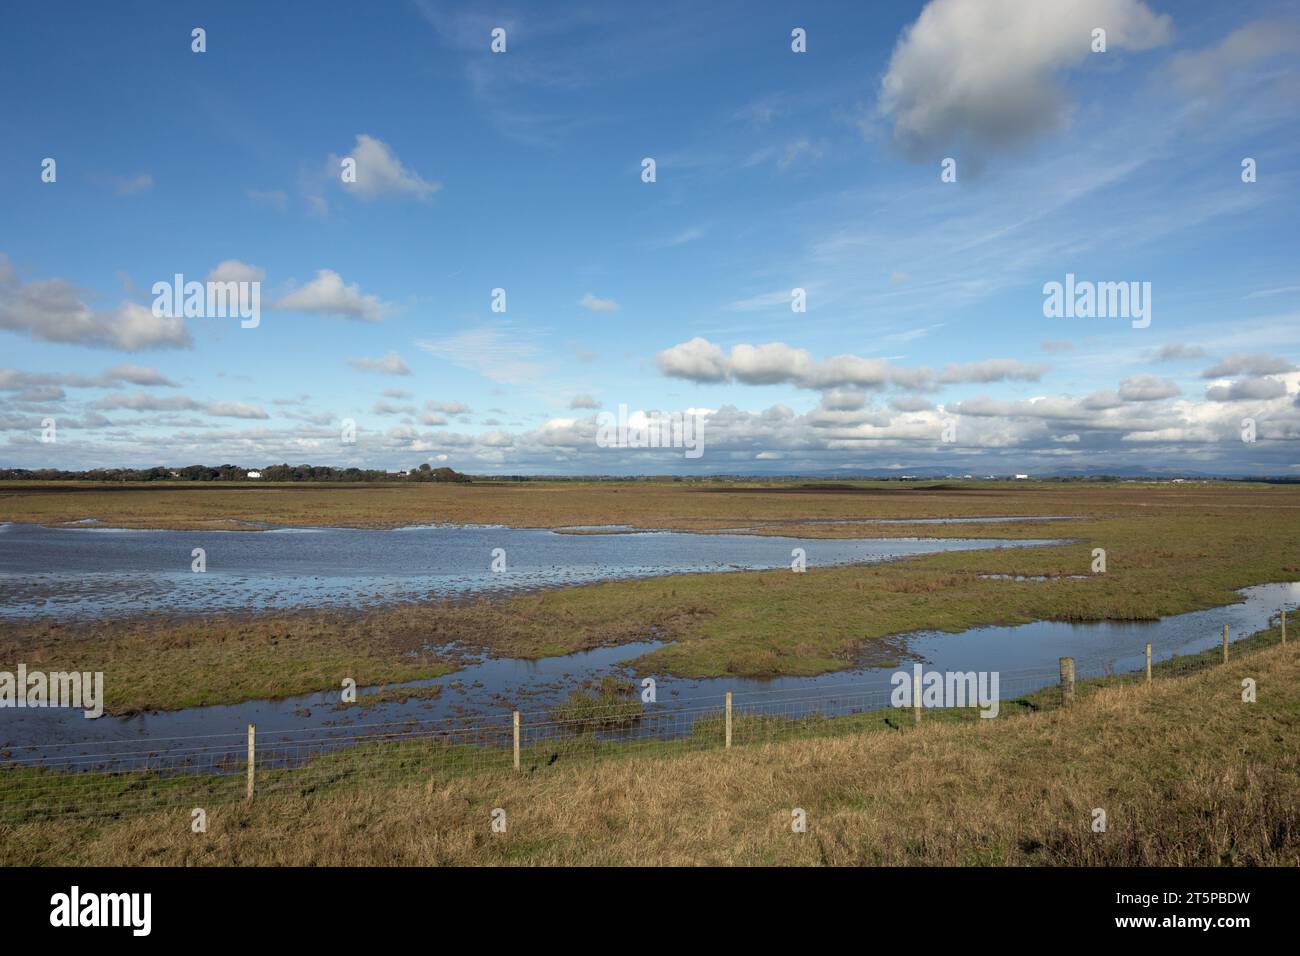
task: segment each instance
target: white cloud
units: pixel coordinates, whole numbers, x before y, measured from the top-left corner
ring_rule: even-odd
[[[353,357],[347,359],[348,364],[361,371],[402,376],[412,374],[410,369],[397,351],[389,351],[385,356],[377,358],[365,357]]]
[[[985,383],[1010,380],[1029,381],[1039,381],[1047,366],[1040,364],[1027,364],[1017,360],[1002,358],[962,364],[947,364],[940,376],[940,381],[944,383],[971,382]]]
[[[0,328],[24,334],[35,340],[129,351],[169,348],[188,348],[193,342],[182,317],[154,316],[150,308],[125,300],[115,309],[95,310],[86,305],[77,289],[65,280],[58,278],[24,283],[20,280],[5,254],[0,252]]]
[[[470,414],[473,410],[467,405],[459,401],[442,402],[438,401],[429,400],[425,402],[425,408],[431,411],[449,415],[457,416]]]
[[[792,384],[802,388],[825,390],[847,387],[859,389],[879,389],[891,386],[913,390],[924,390],[959,382],[1038,381],[1046,367],[1024,363],[1011,359],[993,359],[959,365],[949,364],[938,378],[929,368],[907,368],[879,358],[867,358],[849,354],[833,356],[817,362],[806,349],[791,347],[779,341],[757,345],[737,344],[728,351],[700,336],[661,351],[656,357],[656,365],[665,375],[702,383],[734,381],[751,385]]]
[[[721,347],[699,336],[662,351],[656,357],[656,365],[666,375],[698,382],[724,382],[730,377],[729,361]]]
[[[95,376],[70,373],[33,373],[10,368],[0,368],[0,390],[14,390],[48,386],[62,386],[74,388],[98,388],[111,387],[126,383],[144,386],[176,387],[176,383],[152,368],[127,364],[114,366]]]
[[[1239,375],[1259,376],[1283,373],[1294,370],[1293,364],[1282,357],[1260,353],[1235,353],[1223,359],[1217,364],[1203,371],[1201,376],[1208,379],[1228,377]]]
[[[1227,402],[1245,400],[1269,400],[1287,395],[1286,385],[1281,381],[1271,378],[1247,378],[1224,385],[1212,385],[1206,389],[1206,400],[1214,402]]]
[[[1173,381],[1150,374],[1138,374],[1125,379],[1119,386],[1119,395],[1122,400],[1128,402],[1141,402],[1161,400],[1179,395],[1181,390]]]
[[[265,270],[259,267],[247,264],[235,259],[228,259],[221,262],[210,271],[206,278],[210,282],[262,282],[265,278]]]
[[[1261,20],[1249,23],[1227,35],[1219,44],[1197,51],[1178,54],[1171,60],[1169,69],[1176,83],[1189,95],[1217,99],[1227,94],[1233,75],[1256,64],[1280,55],[1300,50],[1300,26],[1294,22]]]
[[[284,296],[274,303],[271,307],[282,310],[291,310],[359,319],[371,322],[381,321],[391,313],[392,306],[383,302],[374,295],[362,294],[357,283],[346,286],[338,273],[328,269],[320,269],[315,279]]]
[[[1058,76],[1082,64],[1090,55],[1091,30],[1098,27],[1106,29],[1108,50],[1144,50],[1168,41],[1171,18],[1155,14],[1140,0],[985,0],[931,0],[897,43],[881,87],[878,105],[881,113],[892,120],[895,140],[913,155],[937,162],[945,153],[972,158],[1017,146],[1040,134],[1062,127],[1068,117],[1069,103]]]
[[[144,393],[126,394],[110,394],[96,401],[92,407],[102,410],[122,409],[136,411],[165,411],[196,410],[202,407],[201,403],[187,396],[155,396]]]
[[[440,183],[426,180],[403,165],[387,144],[366,134],[357,134],[355,146],[348,157],[356,161],[356,182],[344,182],[341,177],[343,157],[331,155],[328,162],[328,172],[350,192],[365,200],[394,196],[410,196],[422,201],[426,200],[442,188]]]
[[[235,402],[212,402],[204,407],[207,414],[218,417],[226,417],[248,419],[268,419],[269,415],[260,407],[252,404]]]
[[[1156,361],[1172,361],[1204,357],[1205,351],[1201,346],[1182,342],[1170,342],[1161,347],[1156,356]]]
[[[822,399],[822,407],[828,410],[839,411],[854,411],[861,410],[866,405],[867,393],[859,389],[847,388],[834,388],[824,393]]]
[[[519,332],[510,326],[502,324],[471,329],[436,340],[423,340],[416,343],[419,348],[441,359],[503,384],[518,385],[534,380],[541,374],[542,368],[534,359],[538,349],[523,338]]]
[[[598,312],[610,312],[617,311],[619,307],[615,300],[608,298],[601,298],[596,296],[591,293],[586,293],[579,302],[579,305],[591,311]]]

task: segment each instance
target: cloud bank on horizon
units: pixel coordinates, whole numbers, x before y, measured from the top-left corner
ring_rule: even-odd
[[[162,3],[123,14],[57,2],[7,13],[0,49],[15,91],[0,152],[6,225],[0,243],[0,469],[296,462],[404,470],[429,461],[470,472],[515,474],[1180,473],[1300,476],[1300,36],[1295,5],[1274,0],[1225,7],[1207,0],[937,0],[915,5],[828,4],[796,16],[783,4],[658,5],[650,11],[592,3],[474,6],[419,0],[360,19],[326,8],[291,22],[247,1],[195,13]],[[674,448],[610,446],[602,427],[616,416],[641,424],[659,413],[702,421],[700,456]]]

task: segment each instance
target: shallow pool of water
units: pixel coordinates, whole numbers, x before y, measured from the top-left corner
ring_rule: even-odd
[[[936,552],[1049,545],[1051,540],[929,539],[807,539],[773,536],[663,532],[564,534],[548,530],[495,527],[424,526],[395,530],[277,528],[261,531],[139,531],[95,527],[58,528],[13,524],[0,527],[0,618],[119,616],[152,612],[177,613],[358,607],[683,573],[789,568],[793,548],[804,548],[809,567],[873,562]],[[195,549],[203,549],[206,571],[192,571]]]
[[[939,671],[998,671],[1000,699],[1009,699],[1056,682],[1059,657],[1074,656],[1078,678],[1140,670],[1145,663],[1145,643],[1151,642],[1155,662],[1217,646],[1226,623],[1233,641],[1265,628],[1279,609],[1300,606],[1300,582],[1246,587],[1240,603],[1143,622],[1066,623],[1042,621],[1007,627],[981,627],[958,633],[924,631],[888,639],[885,645],[899,662],[890,666],[856,668],[812,677],[687,679],[655,674],[657,701],[648,706],[640,734],[669,737],[686,734],[701,713],[717,713],[728,690],[738,711],[800,717],[813,712],[833,716],[888,707],[892,674],[917,662]],[[340,692],[307,694],[289,699],[90,720],[71,710],[0,710],[0,760],[73,760],[77,754],[123,754],[122,763],[156,751],[153,765],[165,765],[178,739],[199,735],[229,735],[232,760],[240,751],[243,729],[250,723],[285,749],[295,740],[336,739],[341,747],[356,737],[398,727],[418,733],[477,727],[498,742],[508,740],[510,715],[515,708],[524,712],[526,726],[539,726],[575,686],[609,675],[640,680],[631,663],[663,644],[642,642],[538,660],[492,659],[478,661],[453,674],[401,687],[440,686],[439,697],[367,706],[340,706]],[[112,765],[115,757],[94,761],[95,766]]]

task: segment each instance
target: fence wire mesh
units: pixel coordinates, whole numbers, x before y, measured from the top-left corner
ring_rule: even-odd
[[[551,767],[645,755],[669,755],[811,737],[910,727],[918,717],[912,705],[897,707],[890,688],[846,683],[820,685],[815,691],[761,690],[733,694],[729,705],[717,694],[646,703],[635,693],[578,709],[520,712],[517,737],[513,712],[472,719],[428,719],[256,732],[253,749],[254,796],[306,796],[351,788],[404,785],[485,772],[540,773]],[[170,807],[209,807],[248,799],[249,735],[245,727],[230,732],[196,736],[14,746],[0,750],[0,823],[10,824],[62,818],[114,817]],[[1056,709],[1063,703],[1058,670],[999,672],[999,715]],[[1076,700],[1103,687],[1146,682],[1146,669],[1111,675],[1103,662],[1077,659]],[[1222,663],[1222,650],[1216,647],[1199,654],[1152,662],[1152,679],[1190,676]],[[921,708],[921,721],[981,720],[978,706]],[[1233,659],[1279,643],[1276,628],[1233,643]]]

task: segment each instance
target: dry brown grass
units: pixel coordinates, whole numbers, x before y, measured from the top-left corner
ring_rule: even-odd
[[[1294,518],[1300,511],[1300,497],[1284,486],[1212,483],[1187,485],[1028,483],[823,483],[810,488],[744,483],[698,485],[669,482],[529,482],[516,483],[368,485],[167,483],[123,485],[78,482],[0,483],[0,520],[54,524],[92,517],[117,527],[190,529],[248,527],[247,522],[308,526],[394,527],[422,523],[498,523],[520,528],[599,524],[627,524],[639,527],[702,530],[761,525],[760,532],[835,537],[886,536],[915,533],[942,537],[978,532],[1000,536],[1041,536],[1044,528],[1016,524],[985,527],[830,525],[810,522],[880,518],[1027,515],[1128,515],[1135,509],[1193,509],[1280,508]]]
[[[968,723],[929,723],[915,730],[759,745],[720,752],[554,768],[545,773],[428,780],[427,785],[212,808],[208,834],[191,834],[187,811],[161,812],[109,823],[73,822],[30,824],[0,830],[2,863],[302,865],[591,864],[804,864],[1295,865],[1300,862],[1300,651],[1294,642],[1185,678],[1097,691],[1071,710]],[[1241,703],[1240,680],[1249,675],[1259,682],[1259,703]],[[488,821],[495,806],[508,811],[508,833],[492,834]],[[807,811],[808,833],[792,834],[789,815],[796,806]],[[1110,828],[1102,835],[1091,830],[1092,807],[1106,809]]]

